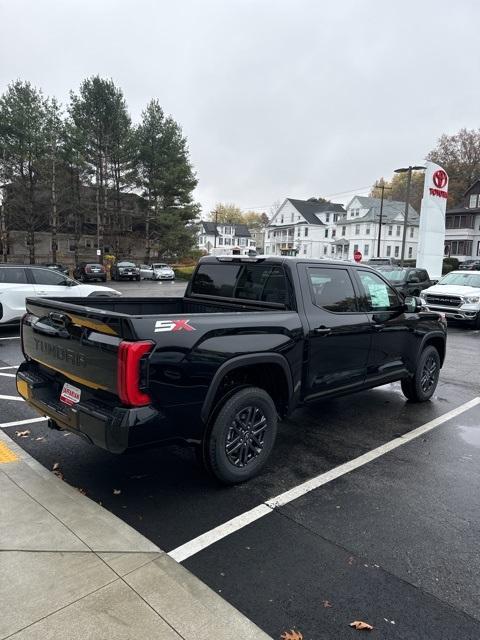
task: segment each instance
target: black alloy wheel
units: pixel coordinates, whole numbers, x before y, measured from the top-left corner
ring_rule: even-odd
[[[209,471],[224,484],[234,484],[248,480],[257,474],[265,464],[273,449],[277,432],[277,410],[271,396],[263,389],[256,387],[243,387],[226,399],[220,407],[204,439],[202,447],[203,462]]]
[[[401,381],[401,385],[402,391],[408,400],[415,402],[424,402],[429,400],[433,395],[437,386],[440,372],[441,364],[440,356],[438,351],[433,345],[429,345],[423,350],[418,359],[416,370],[413,376],[405,378]]]

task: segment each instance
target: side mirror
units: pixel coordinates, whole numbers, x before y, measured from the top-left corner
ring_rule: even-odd
[[[413,296],[407,296],[404,300],[404,310],[411,313],[415,313],[421,310],[423,305],[421,298]]]

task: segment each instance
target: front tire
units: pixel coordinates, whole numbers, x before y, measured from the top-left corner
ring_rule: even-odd
[[[433,395],[437,386],[441,365],[440,356],[437,350],[434,346],[430,345],[425,348],[420,355],[415,373],[413,377],[406,378],[401,381],[401,385],[402,391],[407,399],[413,402],[424,402],[429,400]]]
[[[234,484],[246,481],[258,474],[268,460],[275,442],[277,431],[277,411],[274,403],[268,392],[256,387],[246,387],[236,392],[226,400],[217,415],[203,443],[203,451],[204,463],[211,473],[223,484]]]
[[[479,312],[473,322],[473,328],[478,330],[479,328],[480,330],[480,312]]]

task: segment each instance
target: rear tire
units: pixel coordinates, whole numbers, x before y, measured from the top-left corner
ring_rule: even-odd
[[[479,312],[473,322],[473,328],[478,330],[479,328],[480,330],[480,312]]]
[[[206,467],[223,484],[234,484],[246,481],[258,474],[268,460],[275,442],[277,431],[277,411],[274,403],[268,392],[256,387],[244,387],[226,400],[217,415],[203,443],[203,457]]]
[[[406,398],[413,402],[424,402],[429,400],[434,393],[437,386],[441,365],[440,356],[437,350],[434,346],[430,345],[425,348],[420,355],[415,373],[413,377],[406,378],[401,381],[401,385],[402,391]]]

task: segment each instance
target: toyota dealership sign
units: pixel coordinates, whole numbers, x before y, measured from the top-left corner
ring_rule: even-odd
[[[419,229],[419,241],[417,255],[417,267],[426,268],[431,278],[436,279],[441,276],[445,244],[445,216],[448,193],[448,175],[442,167],[432,162],[427,162],[426,167],[424,189],[421,207]]]

